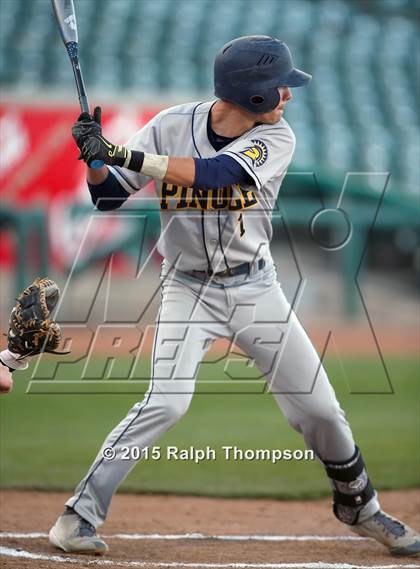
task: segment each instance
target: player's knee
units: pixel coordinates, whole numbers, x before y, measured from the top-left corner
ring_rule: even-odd
[[[319,425],[324,425],[324,429],[333,428],[338,424],[346,421],[344,413],[338,405],[330,404],[314,409],[307,413],[305,417],[305,421],[308,425],[312,425],[319,430]]]
[[[295,430],[300,433],[302,433],[302,429],[301,422],[298,417],[290,416],[286,415],[287,420],[290,426]]]
[[[191,397],[184,395],[183,396],[177,395],[173,395],[171,396],[167,396],[166,398],[164,411],[166,419],[170,424],[173,424],[180,420],[186,413],[190,405]]]
[[[315,429],[318,430],[322,424],[325,429],[334,428],[338,424],[346,421],[344,413],[339,406],[333,405],[327,405],[305,410],[300,417],[294,414],[286,417],[291,427],[299,433],[306,433]]]

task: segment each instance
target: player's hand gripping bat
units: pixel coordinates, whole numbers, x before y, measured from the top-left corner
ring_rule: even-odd
[[[83,113],[89,113],[89,106],[82,74],[78,57],[78,42],[77,25],[74,7],[73,0],[51,0],[56,17],[61,36],[68,53],[73,70],[77,89],[80,106]],[[92,168],[98,168],[104,165],[103,160],[94,160],[88,165]]]

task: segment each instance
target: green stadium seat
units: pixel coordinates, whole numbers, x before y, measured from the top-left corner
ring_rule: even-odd
[[[415,56],[418,44],[419,22],[410,0],[388,0],[384,2],[352,2],[338,0],[190,0],[75,0],[84,73],[90,89],[123,95],[125,91],[140,92],[144,96],[182,94],[187,99],[212,93],[212,65],[215,52],[224,43],[235,36],[258,33],[278,36],[286,40],[292,48],[297,65],[313,74],[314,79],[307,89],[294,90],[294,103],[288,106],[286,116],[296,132],[298,141],[294,163],[306,169],[319,168],[337,172],[363,170],[392,171],[392,186],[403,195],[417,192],[419,129]],[[3,0],[0,4],[1,29],[0,40],[0,69],[3,86],[31,91],[41,88],[55,89],[59,92],[74,89],[65,54],[52,17],[50,3],[43,0]]]

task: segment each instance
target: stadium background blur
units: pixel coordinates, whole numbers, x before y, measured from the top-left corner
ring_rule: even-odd
[[[102,105],[105,136],[121,144],[161,108],[191,100],[212,99],[212,65],[217,48],[238,35],[265,34],[283,38],[292,50],[296,66],[314,75],[310,87],[295,90],[285,116],[296,133],[297,144],[293,162],[282,188],[274,219],[273,253],[284,288],[321,352],[325,352],[332,380],[371,461],[376,479],[384,488],[419,484],[418,381],[418,271],[420,267],[418,61],[419,13],[411,0],[152,0],[75,0],[81,63],[91,105]],[[14,296],[38,274],[50,274],[66,292],[58,317],[65,330],[82,324],[94,331],[99,324],[130,323],[130,308],[138,301],[141,326],[153,323],[156,314],[159,261],[153,246],[159,233],[158,207],[150,187],[145,189],[134,205],[129,202],[119,211],[104,215],[93,210],[70,129],[79,112],[71,68],[47,0],[1,0],[0,7],[1,100],[0,105],[0,199],[1,324],[4,331]],[[102,438],[136,399],[131,395],[108,395],[122,392],[118,380],[127,375],[127,360],[110,361],[118,352],[102,338],[89,344],[94,355],[87,377],[82,358],[86,347],[74,337],[73,353],[53,378],[62,380],[61,398],[51,374],[33,369],[20,375],[13,394],[1,400],[3,424],[1,474],[2,486],[71,488],[83,472]],[[171,465],[170,480],[167,469],[148,464],[130,477],[125,488],[138,491],[170,491],[234,495],[303,496],[327,492],[326,482],[312,475],[317,466],[283,466],[280,474],[269,465],[223,465]],[[257,404],[253,397],[235,394],[241,409],[225,394],[196,399],[189,416],[163,440],[186,445],[230,440],[247,446],[278,446],[278,414],[269,398]],[[342,204],[354,229],[350,240],[336,251],[333,244],[346,239],[341,216],[326,215],[313,234],[310,221],[319,209],[335,208],[345,180],[346,187]],[[285,426],[281,431],[282,446],[302,447],[303,442]],[[224,374],[223,364],[210,362],[204,384]],[[28,469],[28,432],[33,433],[31,458]],[[37,397],[23,397],[28,384]],[[144,357],[144,380],[148,378],[148,358]],[[110,299],[105,313],[105,288]],[[223,472],[224,484],[213,477]]]

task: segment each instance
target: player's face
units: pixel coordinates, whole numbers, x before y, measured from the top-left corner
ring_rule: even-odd
[[[280,121],[283,115],[285,107],[288,101],[292,99],[292,95],[289,87],[279,87],[280,101],[276,108],[269,112],[258,115],[258,122],[265,124],[275,124]]]

